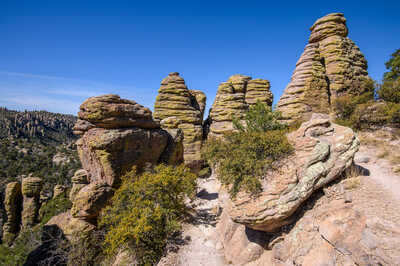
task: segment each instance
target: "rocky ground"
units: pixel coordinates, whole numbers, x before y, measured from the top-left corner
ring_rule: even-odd
[[[331,265],[365,265],[361,261],[367,262],[371,265],[400,265],[400,215],[398,211],[400,207],[400,174],[395,172],[396,168],[394,159],[397,155],[394,149],[389,155],[385,152],[399,144],[396,138],[387,138],[379,134],[373,136],[369,133],[359,134],[362,144],[355,158],[356,167],[349,171],[346,177],[336,181],[315,194],[303,207],[292,224],[280,232],[270,235],[270,241],[262,244],[265,251],[256,259],[246,264],[237,265],[287,265],[289,260],[291,265]],[[219,185],[218,181],[213,176],[199,181],[199,192],[194,203],[196,214],[194,222],[185,226],[183,233],[184,242],[177,252],[171,252],[158,265],[231,265],[224,256],[224,252],[216,225],[223,218],[219,216],[221,203],[218,199]],[[357,235],[356,230],[361,232],[359,240],[355,239]],[[384,141],[378,145],[372,138]],[[353,245],[356,240],[360,245]]]

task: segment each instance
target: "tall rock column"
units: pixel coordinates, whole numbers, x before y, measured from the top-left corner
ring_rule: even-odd
[[[2,239],[4,244],[10,245],[17,235],[19,231],[20,227],[21,220],[22,200],[21,186],[19,182],[12,182],[7,184],[5,191],[5,197],[4,204],[7,217],[7,221],[5,223],[3,227],[3,235]]]
[[[40,192],[42,188],[42,179],[35,177],[28,177],[23,179],[22,184],[23,205],[22,218],[22,227],[30,227],[34,225],[38,222],[37,220],[39,212],[40,206],[39,199],[40,201]]]
[[[233,119],[243,120],[244,115],[251,105],[255,104],[258,100],[270,106],[272,105],[273,97],[272,93],[270,91],[270,85],[269,81],[261,79],[252,79],[248,76],[237,74],[230,77],[227,82],[224,82],[219,85],[216,97],[210,111],[209,120],[210,125],[209,132],[209,137],[218,137],[223,135],[223,133],[234,130],[233,125]]]
[[[163,128],[178,128],[182,130],[183,134],[184,160],[185,164],[190,167],[193,171],[198,172],[202,166],[201,154],[202,136],[203,132],[202,125],[203,115],[205,107],[206,96],[201,91],[188,89],[183,78],[179,76],[179,73],[175,72],[169,74],[166,78],[162,80],[160,89],[159,89],[154,108],[154,119],[160,122]]]
[[[371,87],[367,85],[369,80],[367,69],[367,62],[357,46],[347,37],[348,31],[346,24],[346,20],[342,13],[333,13],[318,19],[310,29],[311,33],[308,44],[306,46],[303,53],[298,61],[290,82],[287,86],[277,105],[283,116],[283,119],[289,123],[298,120],[308,120],[313,112],[326,113],[331,113],[335,98],[345,95],[359,95],[370,91]]]

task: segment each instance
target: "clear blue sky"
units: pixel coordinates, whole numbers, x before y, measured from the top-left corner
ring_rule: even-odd
[[[290,79],[297,60],[301,54],[309,36],[309,28],[317,18],[333,12],[344,12],[349,30],[349,36],[361,49],[369,63],[369,72],[372,78],[380,80],[385,70],[384,63],[395,50],[400,47],[400,1],[233,1],[99,1],[13,1],[1,0],[0,8],[0,105],[15,109],[43,109],[55,112],[76,114],[80,103],[89,96],[107,93],[116,93],[152,108],[160,82],[169,72],[178,71],[183,76],[189,88],[203,90],[208,97],[207,108],[211,107],[219,83],[226,80],[231,74],[239,73],[270,80],[276,103]]]

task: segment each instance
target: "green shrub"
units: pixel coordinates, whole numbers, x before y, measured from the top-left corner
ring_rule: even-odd
[[[39,212],[41,219],[41,225],[45,225],[53,216],[57,215],[66,211],[72,207],[72,202],[69,200],[68,195],[69,190],[68,190],[54,198],[53,198],[46,202],[42,205]]]
[[[231,196],[234,197],[240,190],[244,190],[250,193],[256,194],[261,191],[261,184],[259,180],[270,169],[275,167],[277,161],[283,158],[292,152],[292,148],[285,135],[287,126],[279,123],[280,113],[272,110],[270,107],[258,101],[256,105],[252,106],[246,113],[244,117],[244,124],[237,120],[234,120],[234,126],[238,131],[225,134],[224,139],[209,139],[203,146],[202,153],[203,157],[218,173],[218,177],[222,183],[228,186]]]
[[[400,103],[400,77],[395,80],[394,81],[390,80],[384,82],[377,91],[379,98],[384,100],[388,102],[399,103]]]
[[[276,111],[272,111],[271,107],[259,101],[254,105],[250,106],[249,110],[245,114],[244,118],[245,126],[236,118],[233,119],[233,123],[235,128],[240,131],[263,132],[270,130],[278,130],[286,128],[286,125],[280,123],[279,120],[281,116],[280,112]]]
[[[217,169],[218,177],[223,184],[228,185],[231,196],[235,196],[240,190],[244,190],[250,193],[256,194],[261,191],[261,185],[259,179],[263,177],[267,170],[273,169],[276,165],[276,161],[280,160],[290,154],[293,149],[286,137],[284,130],[274,130],[265,132],[235,132],[226,134],[224,139],[211,139],[206,142],[202,151],[204,157],[210,165]]]
[[[99,225],[106,229],[106,233],[104,245],[105,251],[108,255],[113,255],[122,247],[128,247],[133,252],[141,265],[153,265],[158,261],[162,254],[168,238],[170,236],[180,228],[180,223],[185,216],[187,210],[184,201],[187,196],[194,196],[196,185],[196,176],[183,166],[176,167],[160,165],[155,168],[154,173],[145,172],[139,176],[134,169],[123,177],[121,186],[116,192],[112,198],[109,206],[105,208],[100,219]]]

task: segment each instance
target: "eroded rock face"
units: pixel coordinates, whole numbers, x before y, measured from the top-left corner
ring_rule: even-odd
[[[269,89],[270,87],[269,81],[261,79],[255,79],[253,80],[248,76],[237,74],[230,77],[227,82],[224,82],[219,85],[216,97],[211,109],[208,121],[209,125],[209,137],[217,137],[222,136],[223,133],[234,130],[232,121],[234,117],[241,120],[251,104],[255,104],[258,100],[270,106],[272,106],[273,96]]]
[[[43,182],[41,178],[35,177],[27,177],[22,180],[22,190],[23,200],[22,223],[22,227],[30,227],[34,225],[38,222],[38,217],[40,206],[40,194]]]
[[[158,128],[159,126],[152,118],[152,114],[150,110],[131,100],[121,99],[118,95],[112,94],[104,95],[88,98],[80,107],[80,111],[78,113],[78,118],[87,122],[78,121],[76,127],[74,127],[74,131],[83,131],[90,128],[91,124],[97,127],[106,128],[121,128],[130,127],[153,128]]]
[[[243,224],[252,229],[272,232],[290,222],[290,217],[313,192],[337,178],[353,163],[353,158],[359,147],[359,142],[354,133],[351,129],[332,123],[327,115],[314,114],[309,122],[303,123],[297,131],[288,134],[288,140],[293,146],[295,153],[281,163],[279,170],[267,172],[265,176],[261,181],[263,190],[257,197],[250,197],[246,192],[240,192],[233,200],[229,214],[235,222]]]
[[[89,179],[90,183],[95,182],[103,183],[104,182],[111,186],[117,185],[120,180],[121,175],[130,170],[134,166],[142,167],[148,162],[154,165],[158,163],[161,156],[167,146],[169,136],[166,131],[159,129],[145,129],[134,127],[133,128],[117,129],[94,128],[87,131],[77,143],[78,151],[83,168],[90,173]]]
[[[342,13],[333,13],[317,20],[311,28],[311,35],[302,55],[298,61],[290,82],[284,92],[277,105],[282,114],[285,121],[290,122],[297,120],[308,120],[311,116],[311,112],[329,113],[336,98],[345,95],[359,95],[365,93],[369,88],[365,85],[368,80],[367,62],[357,46],[347,37],[348,31],[346,24],[346,20]]]
[[[19,182],[12,182],[7,184],[5,191],[5,196],[4,205],[7,217],[7,220],[3,226],[3,235],[2,239],[5,244],[10,245],[17,235],[19,231],[20,227],[21,219],[22,201],[22,197],[21,186]]]
[[[154,119],[161,123],[163,129],[181,129],[183,133],[184,161],[186,165],[196,172],[199,171],[202,165],[202,161],[200,152],[202,143],[202,135],[203,133],[202,124],[206,98],[204,93],[200,91],[188,90],[184,80],[177,72],[169,73],[169,76],[162,80],[160,89],[159,89],[154,108]]]
[[[69,198],[71,202],[74,202],[75,197],[79,191],[89,183],[89,180],[87,171],[83,169],[80,169],[75,172],[73,177],[71,178],[72,186],[71,190],[69,194]]]
[[[108,198],[112,197],[113,190],[110,186],[105,183],[95,182],[85,186],[78,192],[74,198],[73,204],[71,209],[71,213],[74,218],[78,218],[87,221],[92,221],[96,219],[100,210],[104,207],[107,202]]]

